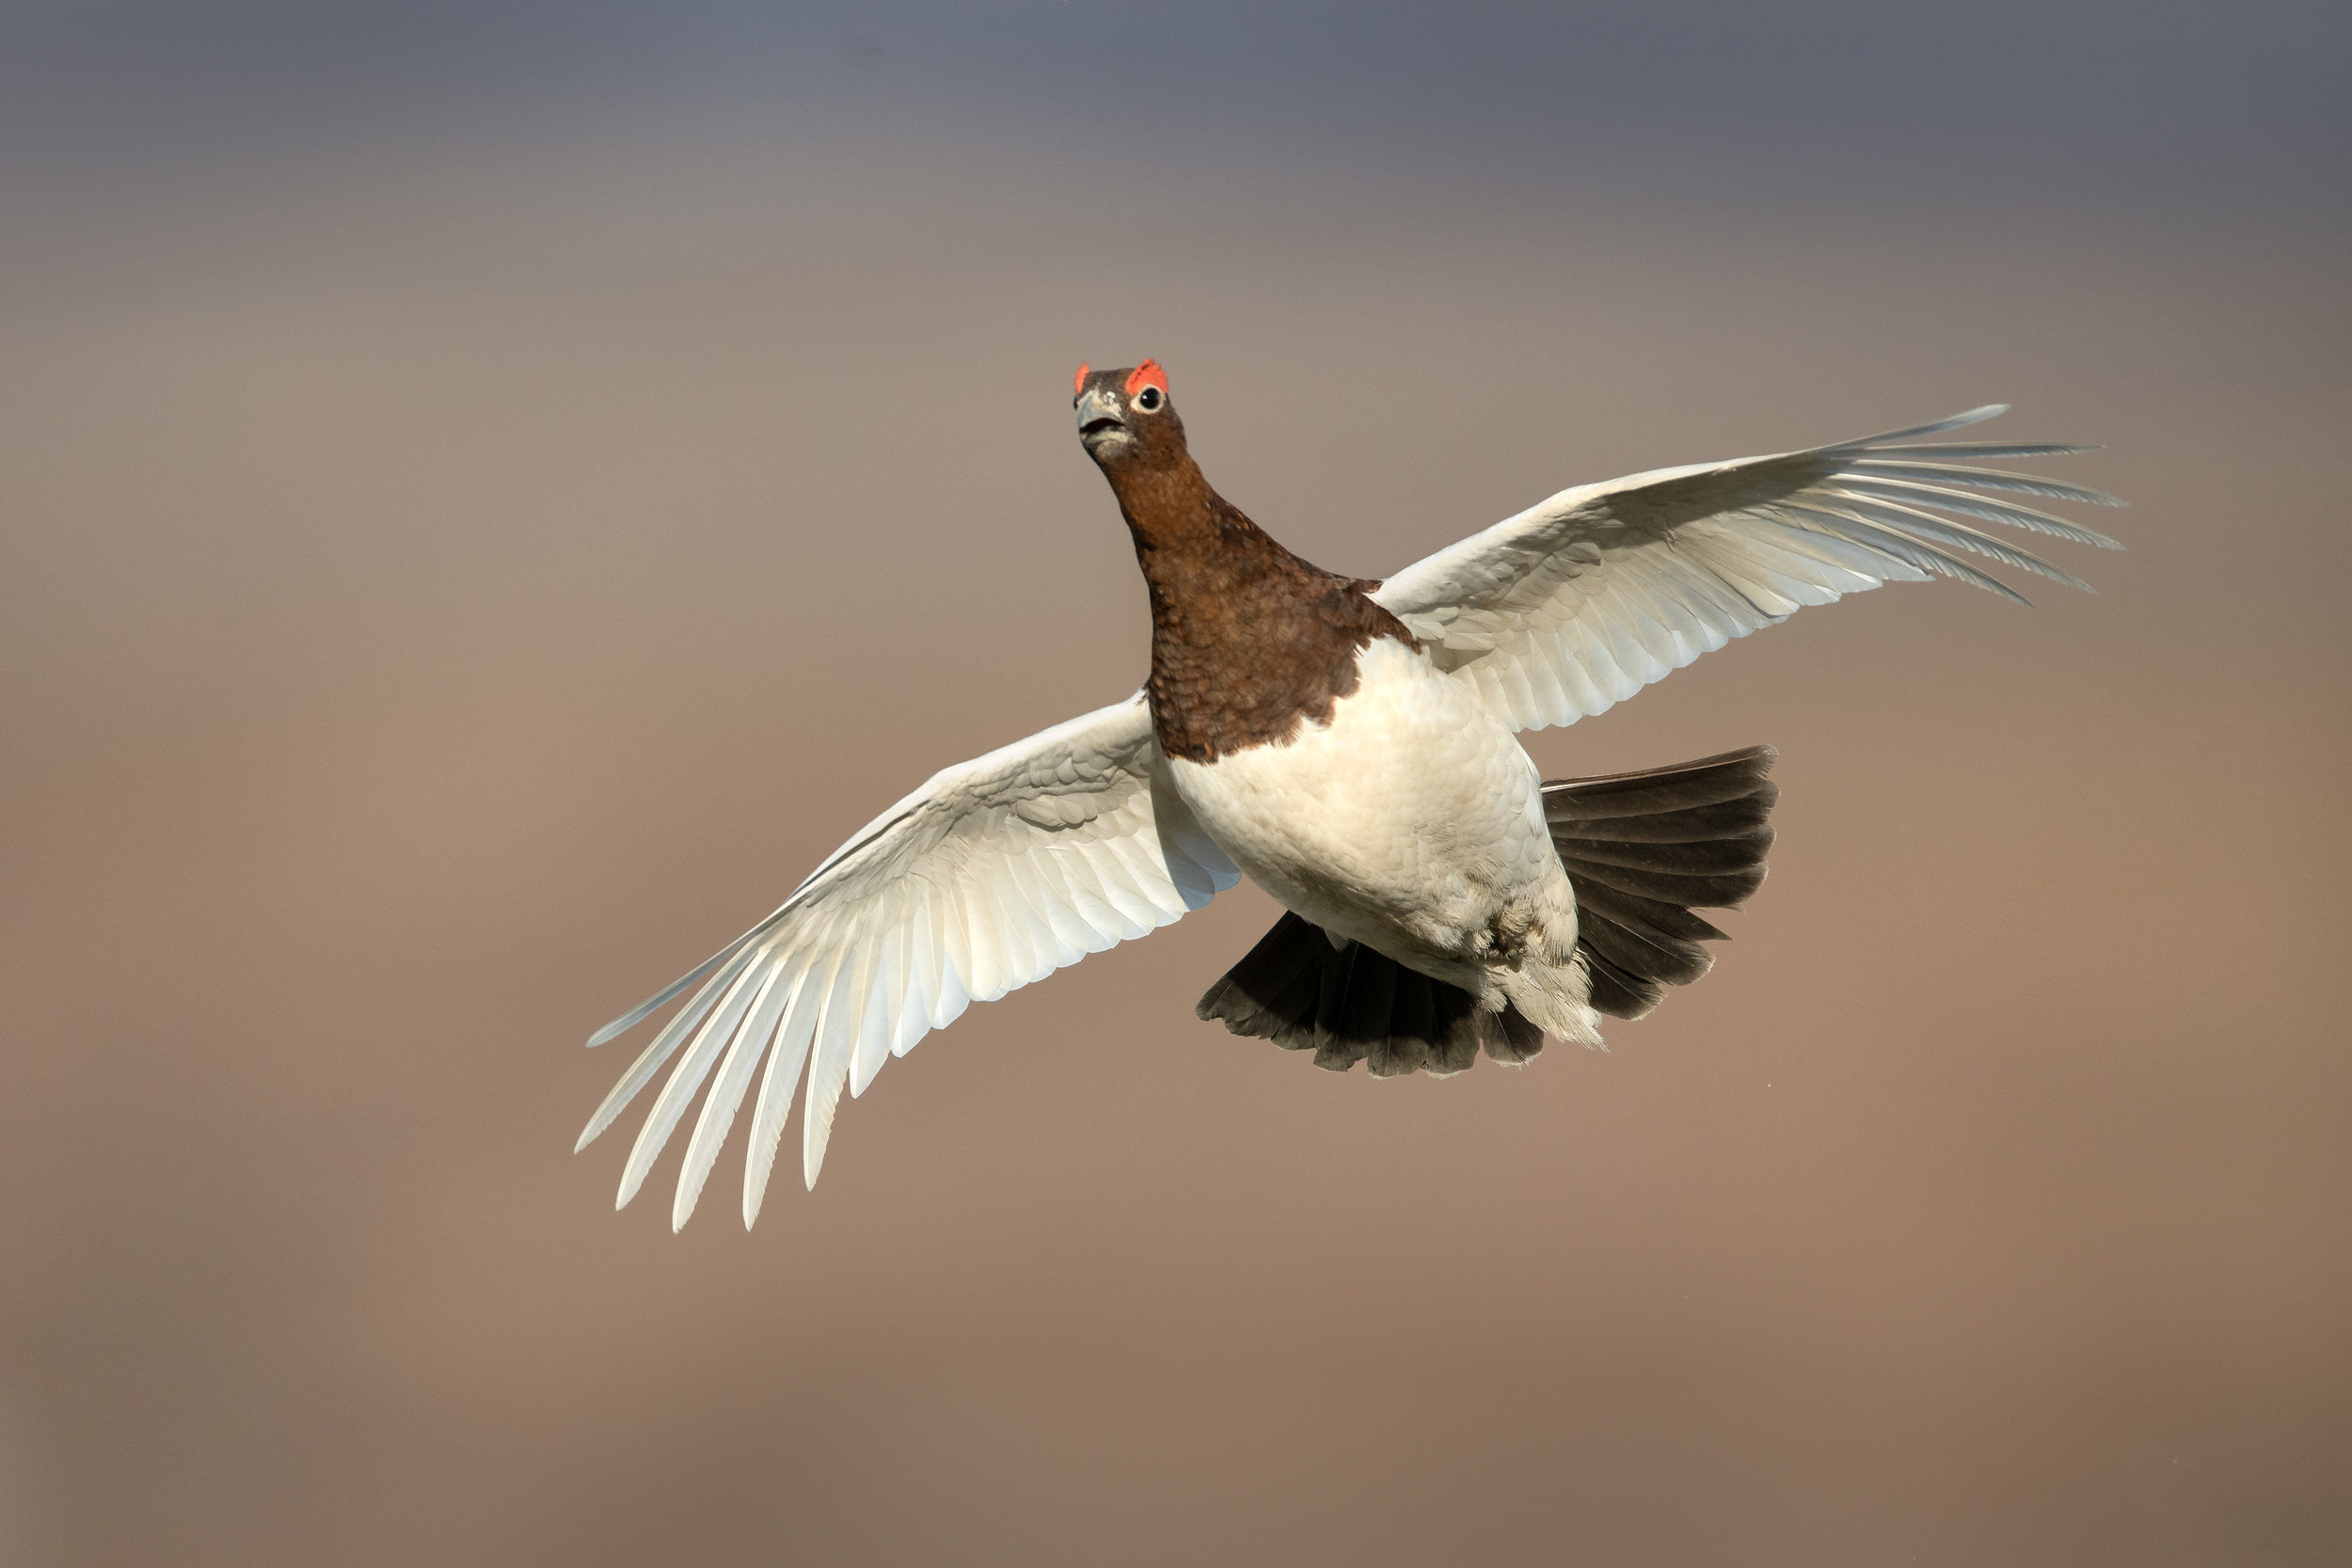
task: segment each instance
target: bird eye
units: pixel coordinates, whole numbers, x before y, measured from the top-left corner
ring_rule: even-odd
[[[1156,410],[1163,401],[1161,392],[1157,388],[1147,386],[1136,396],[1136,405],[1146,412]]]

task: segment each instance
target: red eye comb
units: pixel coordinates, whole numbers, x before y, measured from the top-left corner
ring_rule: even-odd
[[[1073,386],[1073,396],[1082,395],[1089,371],[1089,365],[1082,362],[1076,371]]]
[[[1132,397],[1146,386],[1157,388],[1165,397],[1168,391],[1168,383],[1165,372],[1155,360],[1148,358],[1131,372],[1125,383],[1125,392]]]

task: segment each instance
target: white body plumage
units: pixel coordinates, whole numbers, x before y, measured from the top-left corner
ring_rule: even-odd
[[[1289,741],[1236,751],[1207,763],[1170,759],[1171,782],[1201,828],[1241,870],[1287,907],[1338,937],[1351,939],[1474,994],[1492,1009],[1510,1002],[1556,1037],[1597,1044],[1597,1022],[1585,1003],[1586,982],[1573,965],[1578,929],[1574,895],[1544,820],[1539,772],[1512,732],[1470,686],[1438,673],[1426,652],[1380,637],[1359,651],[1356,689],[1336,701],[1328,722],[1304,721]]]

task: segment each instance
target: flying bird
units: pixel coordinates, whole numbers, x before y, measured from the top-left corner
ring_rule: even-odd
[[[1164,370],[1151,360],[1074,378],[1077,435],[1115,494],[1150,593],[1152,673],[1136,695],[940,772],[834,850],[769,917],[587,1041],[599,1046],[691,991],[589,1119],[583,1148],[675,1057],[626,1163],[617,1202],[628,1203],[707,1081],[674,1200],[673,1227],[684,1225],[756,1074],[741,1212],[755,1222],[803,1067],[803,1177],[813,1188],[843,1090],[861,1095],[883,1064],[965,1010],[1183,917],[1246,875],[1286,908],[1279,923],[1200,1002],[1198,1014],[1343,1070],[1362,1059],[1374,1075],[1460,1072],[1485,1054],[1523,1063],[1549,1037],[1597,1046],[1601,1015],[1632,1020],[1707,971],[1717,929],[1692,910],[1737,906],[1763,880],[1774,751],[1762,746],[1640,773],[1547,783],[1514,734],[1593,716],[1725,642],[1850,593],[1942,575],[2025,602],[1963,553],[2082,588],[2076,578],[1957,516],[2113,549],[2114,540],[2004,496],[2119,506],[2096,491],[1976,464],[2084,451],[2084,446],[1927,439],[2005,412],[1994,404],[1925,425],[1804,451],[1658,470],[1566,489],[1381,581],[1329,573],[1292,553],[1216,492],[1191,455]]]

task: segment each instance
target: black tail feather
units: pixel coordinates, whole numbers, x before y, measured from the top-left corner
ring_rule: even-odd
[[[1706,974],[1713,959],[1698,942],[1726,939],[1724,933],[1690,911],[1692,907],[1735,908],[1761,885],[1773,835],[1768,820],[1778,791],[1767,776],[1778,753],[1770,746],[1759,746],[1655,770],[1545,784],[1543,796],[1551,835],[1576,893],[1581,940],[1593,974],[1592,1006],[1614,1017],[1639,1019],[1656,1006],[1667,985],[1687,985]]]
[[[1712,965],[1701,943],[1725,935],[1691,910],[1737,906],[1760,886],[1773,833],[1767,821],[1778,792],[1767,776],[1778,753],[1762,745],[1656,770],[1544,784],[1546,819],[1578,900],[1580,956],[1590,971],[1592,1006],[1613,1017],[1639,1019],[1657,1006],[1666,986],[1690,984]],[[1287,1050],[1312,1050],[1316,1065],[1342,1071],[1362,1059],[1376,1077],[1425,1070],[1440,1076],[1468,1069],[1481,1051],[1501,1061],[1524,1062],[1542,1050],[1542,1033],[1514,1007],[1489,1013],[1468,991],[1421,974],[1355,942],[1335,944],[1321,927],[1290,911],[1202,998],[1196,1011],[1239,1035],[1271,1039]]]
[[[1196,1011],[1200,1018],[1222,1020],[1232,1033],[1270,1039],[1286,1049],[1313,1051],[1315,1065],[1343,1071],[1364,1060],[1374,1076],[1393,1076],[1422,1069],[1440,1076],[1469,1069],[1481,1050],[1499,1060],[1523,1063],[1542,1049],[1542,1033],[1514,1009],[1488,1013],[1470,992],[1429,977],[1353,941],[1336,947],[1322,928],[1288,911],[1258,944],[1203,997]]]

